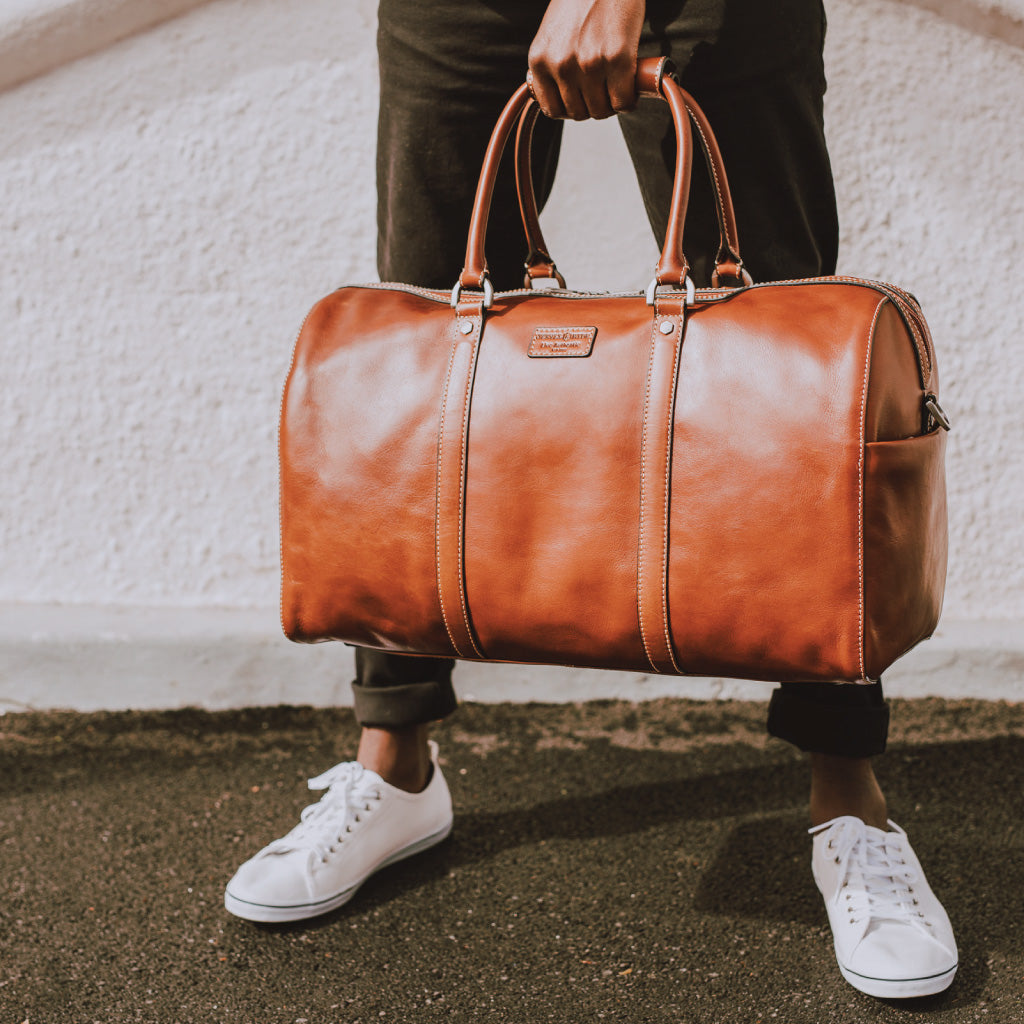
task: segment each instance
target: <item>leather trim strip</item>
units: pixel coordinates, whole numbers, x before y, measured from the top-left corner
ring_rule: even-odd
[[[669,517],[671,490],[672,443],[679,362],[685,327],[685,299],[680,299],[678,311],[669,313],[656,302],[644,410],[641,461],[641,481],[637,584],[637,609],[642,641],[649,662],[655,673],[682,674],[672,644],[668,600]],[[671,325],[671,332],[663,333],[663,325]]]
[[[885,296],[877,305],[868,332],[865,345],[865,359],[859,415],[859,450],[857,471],[858,475],[857,539],[858,579],[858,665],[862,681],[870,682],[866,673],[865,642],[865,570],[864,532],[865,512],[864,508],[866,449],[866,421],[871,362],[876,328],[881,313],[887,302],[894,300]],[[900,304],[893,302],[898,310]]]
[[[478,303],[460,303],[450,328],[454,337],[442,401],[438,433],[435,538],[438,595],[445,626],[455,654],[459,658],[485,657],[473,631],[466,597],[464,553],[466,466],[471,399],[483,322],[483,306]]]

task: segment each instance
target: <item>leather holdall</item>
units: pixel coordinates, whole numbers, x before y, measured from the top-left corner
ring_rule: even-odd
[[[945,431],[932,340],[916,299],[895,286],[843,276],[754,284],[743,267],[724,167],[707,119],[661,61],[640,61],[637,91],[670,104],[678,154],[666,241],[647,293],[586,293],[566,289],[541,236],[529,167],[530,139],[539,110],[526,84],[517,91],[497,122],[483,165],[469,232],[465,268],[451,293],[393,283],[342,287],[314,305],[300,330],[285,390],[280,431],[282,622],[287,637],[303,643],[333,639],[398,653],[770,680],[870,681],[936,628],[946,572]],[[529,243],[525,288],[494,293],[482,248],[497,167],[513,131],[521,209]],[[711,289],[694,289],[681,244],[694,144],[708,161],[722,237]],[[532,288],[537,278],[551,278],[558,288]]]

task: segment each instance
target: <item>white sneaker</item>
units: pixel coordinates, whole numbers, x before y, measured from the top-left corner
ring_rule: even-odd
[[[957,970],[957,950],[948,915],[932,892],[904,831],[890,820],[891,832],[870,826],[854,816],[842,816],[808,830],[814,835],[812,863],[813,876],[824,898],[833,935],[837,960],[843,977],[856,989],[879,998],[906,998],[935,994],[948,988]]]
[[[225,908],[232,914],[252,921],[275,922],[302,920],[330,911],[346,903],[369,876],[385,866],[441,842],[451,831],[453,817],[450,793],[437,762],[438,746],[430,741],[432,775],[425,790],[414,795],[389,785],[376,773],[355,762],[340,763],[308,783],[310,790],[327,790],[319,802],[304,809],[300,823],[285,836],[273,842],[241,866],[225,888]]]

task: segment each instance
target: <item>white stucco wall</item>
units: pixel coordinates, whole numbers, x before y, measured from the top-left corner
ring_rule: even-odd
[[[40,56],[36,77],[0,92],[0,316],[3,363],[0,601],[45,624],[52,605],[101,609],[249,609],[270,624],[277,598],[276,421],[280,390],[295,332],[309,304],[337,284],[374,278],[375,4],[368,0],[308,0],[288,6],[264,0],[215,0],[174,19],[50,68]],[[828,122],[843,228],[841,271],[894,280],[919,296],[937,339],[945,407],[954,419],[948,462],[952,546],[945,616],[954,624],[994,620],[1006,624],[1001,637],[1024,633],[1024,349],[1016,276],[1024,255],[1024,56],[1018,0],[992,4],[923,0],[958,12],[953,18],[889,0],[830,0]],[[572,285],[603,287],[647,282],[655,255],[623,148],[613,124],[569,126],[561,173],[545,221],[550,243]]]
[[[0,89],[5,89],[82,57],[197,6],[207,0],[0,0]]]

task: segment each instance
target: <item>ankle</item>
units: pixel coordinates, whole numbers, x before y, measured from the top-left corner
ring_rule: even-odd
[[[428,743],[429,725],[419,725],[400,729],[364,727],[357,752],[357,759],[364,767],[377,773],[390,785],[410,793],[420,793],[429,782],[432,767]]]
[[[846,758],[815,754],[811,756],[812,772],[810,810],[812,825],[822,824],[834,818],[849,815],[861,819],[865,824],[883,829],[887,828],[888,810],[886,801],[868,759]]]
[[[812,827],[819,825],[839,817],[850,816],[858,818],[868,825],[884,830],[888,830],[888,812],[885,802],[846,799],[829,801],[811,800],[810,815]]]

